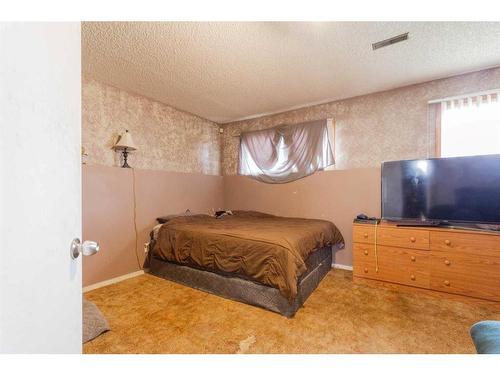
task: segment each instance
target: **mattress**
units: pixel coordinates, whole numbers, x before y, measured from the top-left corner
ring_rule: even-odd
[[[148,273],[153,275],[229,299],[264,308],[292,318],[298,310],[302,306],[331,268],[332,260],[332,248],[328,246],[314,251],[306,260],[306,270],[301,276],[297,283],[297,293],[293,301],[286,298],[275,288],[263,284],[244,276],[238,276],[218,271],[209,271],[198,268],[161,260],[150,254]]]
[[[160,260],[220,274],[233,276],[254,281],[278,289],[282,295],[291,301],[298,295],[297,283],[308,268],[307,260],[316,250],[331,246],[343,246],[343,238],[334,224],[328,221],[296,218],[287,218],[254,212],[236,211],[234,215],[216,219],[207,215],[195,215],[173,218],[153,231],[150,249],[152,257]]]

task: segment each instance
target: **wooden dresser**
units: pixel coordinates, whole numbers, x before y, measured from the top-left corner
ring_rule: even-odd
[[[403,227],[383,223],[378,225],[353,224],[353,251],[354,263],[353,272],[355,280],[373,280],[431,290],[494,301],[500,301],[500,234],[474,231],[439,228]]]

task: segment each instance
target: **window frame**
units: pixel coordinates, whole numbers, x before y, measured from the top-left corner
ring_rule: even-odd
[[[442,106],[447,104],[446,102],[458,100],[463,100],[468,98],[488,96],[489,95],[496,95],[496,100],[500,103],[500,88],[496,89],[483,91],[456,96],[434,100],[428,101],[428,112],[431,104],[439,104],[438,110],[440,115],[436,117],[434,124],[434,157],[438,158],[442,157],[442,110],[443,112]],[[428,148],[432,147],[430,144]]]

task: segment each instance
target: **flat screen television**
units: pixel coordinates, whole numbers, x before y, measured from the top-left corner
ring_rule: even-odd
[[[500,224],[500,155],[487,155],[483,156],[440,158],[384,162],[382,166],[382,218],[391,221],[429,222],[444,224],[462,223],[477,224]]]

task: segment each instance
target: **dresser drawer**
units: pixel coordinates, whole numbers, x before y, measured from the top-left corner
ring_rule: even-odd
[[[375,242],[375,225],[363,225],[355,224],[353,227],[353,242],[358,243],[365,243],[374,244]]]
[[[480,255],[489,256],[495,256],[500,257],[500,235],[495,235],[475,233],[454,233],[450,231],[444,232],[435,231],[430,233],[430,249],[437,251],[441,251],[466,254],[474,256]]]
[[[387,246],[409,248],[414,249],[429,250],[429,231],[425,230],[420,230],[396,228],[379,227],[377,233],[377,242],[378,244]]]
[[[430,284],[430,256],[428,251],[424,250],[416,250],[393,247],[379,246],[377,250],[378,262],[378,270],[377,277],[381,280],[407,285],[423,288],[429,288]]]
[[[370,244],[353,243],[353,273],[355,276],[366,277],[375,277],[375,264],[374,245]]]
[[[375,261],[375,246],[374,244],[370,244],[354,243],[353,246],[353,255],[354,261],[360,260],[367,261]]]
[[[440,251],[438,252],[432,252],[431,261],[431,288],[442,291],[474,297],[500,301],[500,257],[471,256],[467,254],[451,251]]]
[[[376,262],[365,259],[359,259],[354,261],[353,271],[353,275],[355,276],[367,278],[378,279],[376,272],[375,263]]]

